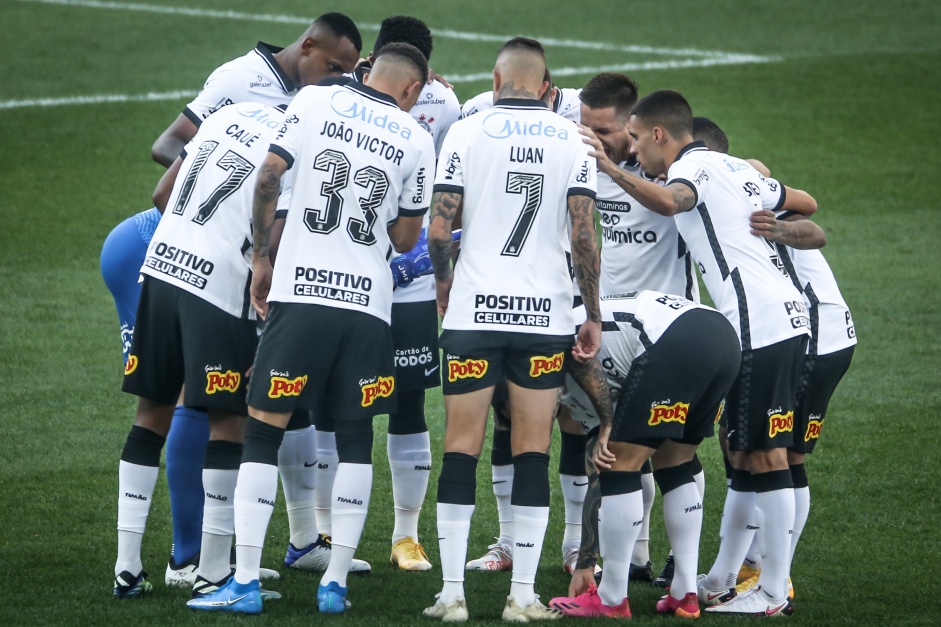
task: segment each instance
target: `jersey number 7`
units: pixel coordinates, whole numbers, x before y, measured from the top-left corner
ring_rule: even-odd
[[[506,193],[523,194],[524,198],[523,208],[516,222],[512,231],[503,248],[500,255],[518,257],[531,229],[536,214],[541,204],[543,187],[544,175],[514,172],[509,172],[507,176]]]

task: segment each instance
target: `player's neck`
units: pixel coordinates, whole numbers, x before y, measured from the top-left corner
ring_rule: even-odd
[[[300,51],[295,43],[272,55],[275,61],[282,71],[295,85],[299,85],[299,75],[296,69]]]

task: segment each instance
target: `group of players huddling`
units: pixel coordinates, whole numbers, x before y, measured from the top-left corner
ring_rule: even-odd
[[[626,75],[603,72],[579,90],[554,88],[541,44],[529,38],[511,38],[496,54],[493,89],[461,105],[444,79],[429,80],[432,34],[420,19],[388,17],[365,60],[359,29],[343,14],[325,13],[286,49],[264,44],[213,71],[199,94],[153,145],[153,158],[168,168],[154,192],[154,207],[118,225],[105,242],[100,265],[117,304],[125,350],[124,390],[139,397],[138,411],[120,460],[115,598],[137,598],[153,589],[141,562],[141,544],[164,447],[175,539],[164,581],[192,589],[193,609],[254,614],[281,595],[260,585],[280,575],[259,565],[280,476],[291,531],[284,566],[323,572],[316,603],[323,614],[349,610],[347,574],[372,568],[354,557],[365,522],[372,484],[373,416],[389,413],[388,445],[395,509],[391,562],[406,571],[432,570],[417,533],[433,457],[424,412],[425,390],[442,384],[446,418],[436,509],[442,589],[423,615],[454,623],[469,619],[464,571],[513,571],[502,619],[523,623],[569,616],[629,618],[628,581],[647,581],[668,589],[655,610],[690,619],[708,612],[769,616],[793,613],[790,566],[811,502],[803,457],[814,449],[833,390],[849,366],[856,340],[852,319],[819,249],[827,240],[808,216],[817,210],[812,196],[776,181],[761,163],[730,156],[722,129],[693,113],[681,94],[661,89],[638,100],[637,85]],[[568,595],[542,604],[533,589],[550,512],[549,455],[554,422],[563,432],[559,471],[565,506],[563,566],[573,576]],[[697,576],[704,479],[696,450],[718,422],[729,478],[718,555],[708,574]],[[501,529],[483,557],[466,560],[478,462],[491,409],[494,416],[492,476]],[[655,484],[660,486],[671,555],[654,579],[647,544]],[[701,305],[695,266],[717,307]]]

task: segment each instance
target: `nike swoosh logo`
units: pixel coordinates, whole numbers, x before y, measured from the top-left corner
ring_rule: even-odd
[[[308,468],[311,467],[315,466],[317,463],[317,461],[310,463],[304,463],[304,467]]]
[[[729,591],[723,591],[716,594],[708,594],[707,592],[707,600],[711,601],[724,595]]]
[[[589,482],[587,481],[583,483],[573,482],[573,485],[579,487],[588,485]]]
[[[786,601],[779,606],[775,608],[770,608],[765,611],[766,616],[772,616],[777,613],[787,605]]]
[[[435,372],[439,367],[440,366],[436,366],[433,368],[429,369],[425,369],[425,376],[429,376]]]

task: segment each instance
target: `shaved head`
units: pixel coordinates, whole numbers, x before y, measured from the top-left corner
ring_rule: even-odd
[[[538,41],[522,37],[518,37],[506,42],[498,54],[494,70],[495,84],[495,92],[500,98],[517,97],[537,99],[544,94],[547,84],[545,80],[547,69],[544,49]]]

